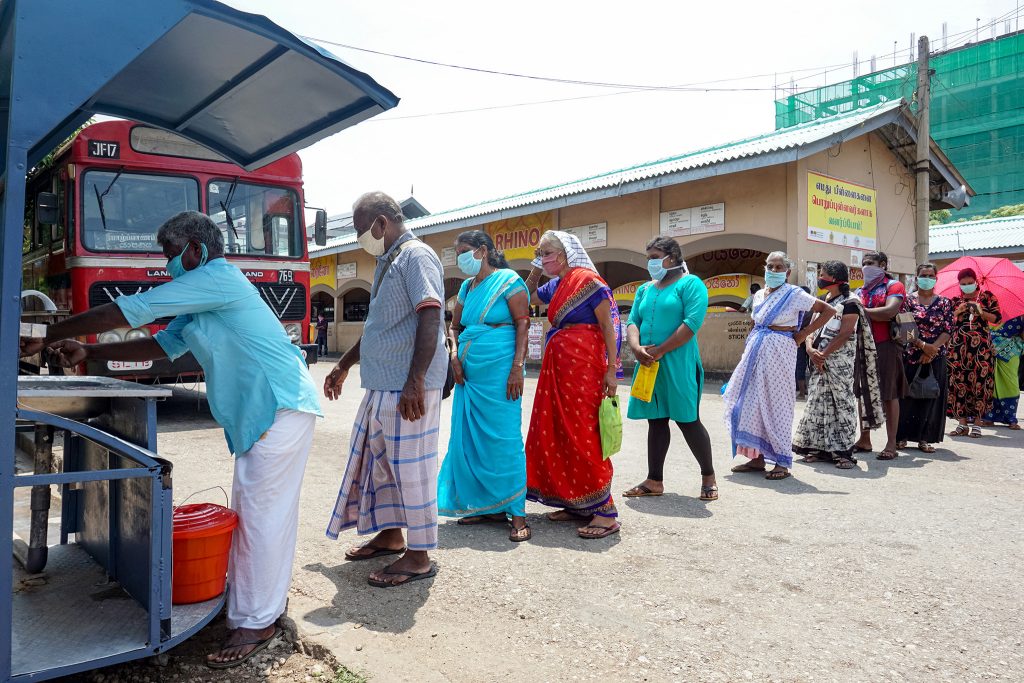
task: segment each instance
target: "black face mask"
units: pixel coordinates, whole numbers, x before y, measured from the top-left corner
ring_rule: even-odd
[[[823,279],[819,278],[817,281],[817,285],[819,289],[826,289],[831,286],[833,286],[840,283],[831,281],[827,281]]]

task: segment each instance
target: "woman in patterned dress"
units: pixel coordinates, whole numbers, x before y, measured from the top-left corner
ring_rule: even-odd
[[[908,442],[916,441],[921,452],[935,453],[933,444],[941,442],[944,438],[948,385],[946,346],[952,334],[953,316],[953,304],[949,299],[933,292],[937,281],[937,269],[932,263],[919,264],[916,273],[917,291],[908,296],[906,306],[908,311],[913,313],[918,330],[918,339],[904,350],[905,373],[908,380],[912,382],[919,373],[933,373],[939,386],[939,395],[934,398],[915,398],[908,396],[900,400],[900,421],[897,434],[898,448],[905,448]]]
[[[1000,322],[1001,314],[997,299],[991,292],[979,289],[975,271],[969,267],[958,272],[958,277],[961,294],[952,299],[954,321],[953,332],[949,348],[949,391],[946,414],[960,423],[950,435],[979,438],[983,435],[978,424],[991,407],[994,388],[994,359],[988,325]],[[969,421],[974,423],[972,427],[968,427]]]
[[[993,329],[991,335],[996,358],[995,381],[995,390],[992,409],[985,417],[984,426],[991,426],[997,423],[1006,424],[1010,430],[1022,430],[1017,418],[1017,412],[1021,387],[1019,375],[1020,358],[1024,348],[1024,316],[1019,316],[1005,322],[997,328]]]
[[[824,325],[835,311],[828,304],[817,299],[797,286],[786,283],[793,266],[784,252],[778,251],[768,255],[765,266],[765,288],[754,294],[752,315],[755,325],[748,337],[743,354],[729,381],[724,395],[726,424],[730,432],[734,456],[748,458],[747,462],[733,468],[732,472],[766,472],[766,462],[774,463],[773,469],[765,474],[766,479],[779,480],[789,477],[792,463],[792,429],[795,410],[796,388],[794,379],[798,345]],[[808,327],[798,330],[800,315],[810,310],[823,314]]]
[[[803,462],[831,461],[840,469],[853,469],[857,463],[852,451],[862,429],[873,429],[882,425],[884,419],[877,370],[877,358],[870,322],[860,301],[850,293],[848,267],[841,262],[832,260],[821,264],[817,287],[826,291],[825,301],[829,306],[828,320],[824,327],[806,340],[805,345],[811,364],[806,408],[793,437],[793,452],[804,456]]]
[[[618,310],[611,292],[574,234],[550,230],[541,237],[533,270],[525,282],[540,302],[548,303],[549,330],[526,443],[527,499],[560,509],[547,515],[551,521],[583,522],[577,534],[584,539],[601,539],[618,532],[617,511],[611,494],[612,462],[603,458],[598,422],[599,407],[603,398],[614,396],[622,374],[618,356],[621,332]],[[552,280],[537,287],[542,270]]]

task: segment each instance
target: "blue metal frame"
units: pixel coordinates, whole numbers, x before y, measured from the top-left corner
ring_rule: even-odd
[[[170,613],[171,492],[161,484],[160,464],[150,451],[86,425],[32,411],[18,411],[15,389],[18,370],[22,237],[27,171],[95,113],[117,115],[173,130],[248,169],[254,169],[397,105],[398,98],[371,78],[323,50],[300,39],[261,16],[240,12],[213,0],[166,0],[142,5],[113,0],[1,0],[0,5],[0,210],[4,232],[0,244],[0,386],[9,387],[0,396],[0,586],[12,586],[12,541],[14,490],[22,486],[152,478],[152,502],[149,600],[152,641],[150,650],[99,658],[93,662],[17,677],[21,680],[40,680],[135,658],[164,648]],[[16,476],[13,459],[17,416],[62,428],[140,463],[140,468]],[[230,74],[212,88],[192,55],[183,53],[181,46],[199,40],[189,26],[232,29],[219,46],[229,55],[241,46],[249,55],[264,54]],[[260,112],[261,120],[245,110],[223,112],[224,99],[262,82],[273,86],[275,96],[291,104],[291,109]],[[10,592],[0,596],[0,682],[11,681],[12,615]],[[173,92],[185,113],[175,122],[146,109],[154,94],[168,91],[161,77],[175,77]],[[305,75],[329,85],[330,98],[302,90]],[[295,116],[307,94],[317,107],[308,107],[310,120]],[[218,125],[199,130],[194,124],[215,111]],[[155,407],[150,407],[148,442],[155,449]],[[163,38],[174,35],[162,44],[178,51],[152,62]],[[56,49],[67,58],[56,58]]]

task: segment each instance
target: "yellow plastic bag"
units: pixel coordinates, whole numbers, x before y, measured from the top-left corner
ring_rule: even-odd
[[[652,398],[659,367],[659,361],[654,361],[651,365],[647,366],[640,365],[632,385],[630,396],[644,402],[650,402]]]

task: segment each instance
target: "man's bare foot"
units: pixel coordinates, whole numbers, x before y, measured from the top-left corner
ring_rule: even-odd
[[[220,650],[207,656],[207,664],[226,664],[240,661],[244,659],[273,637],[277,629],[273,624],[263,629],[253,629],[239,628],[231,631]]]
[[[394,563],[369,574],[369,579],[375,582],[384,583],[394,586],[404,583],[413,577],[396,572],[407,572],[413,574],[423,574],[431,571],[433,567],[427,552],[423,551],[408,551]]]
[[[384,555],[399,553],[405,551],[405,544],[401,529],[386,529],[377,534],[373,539],[363,545],[350,548],[345,554],[347,560],[362,560]]]

